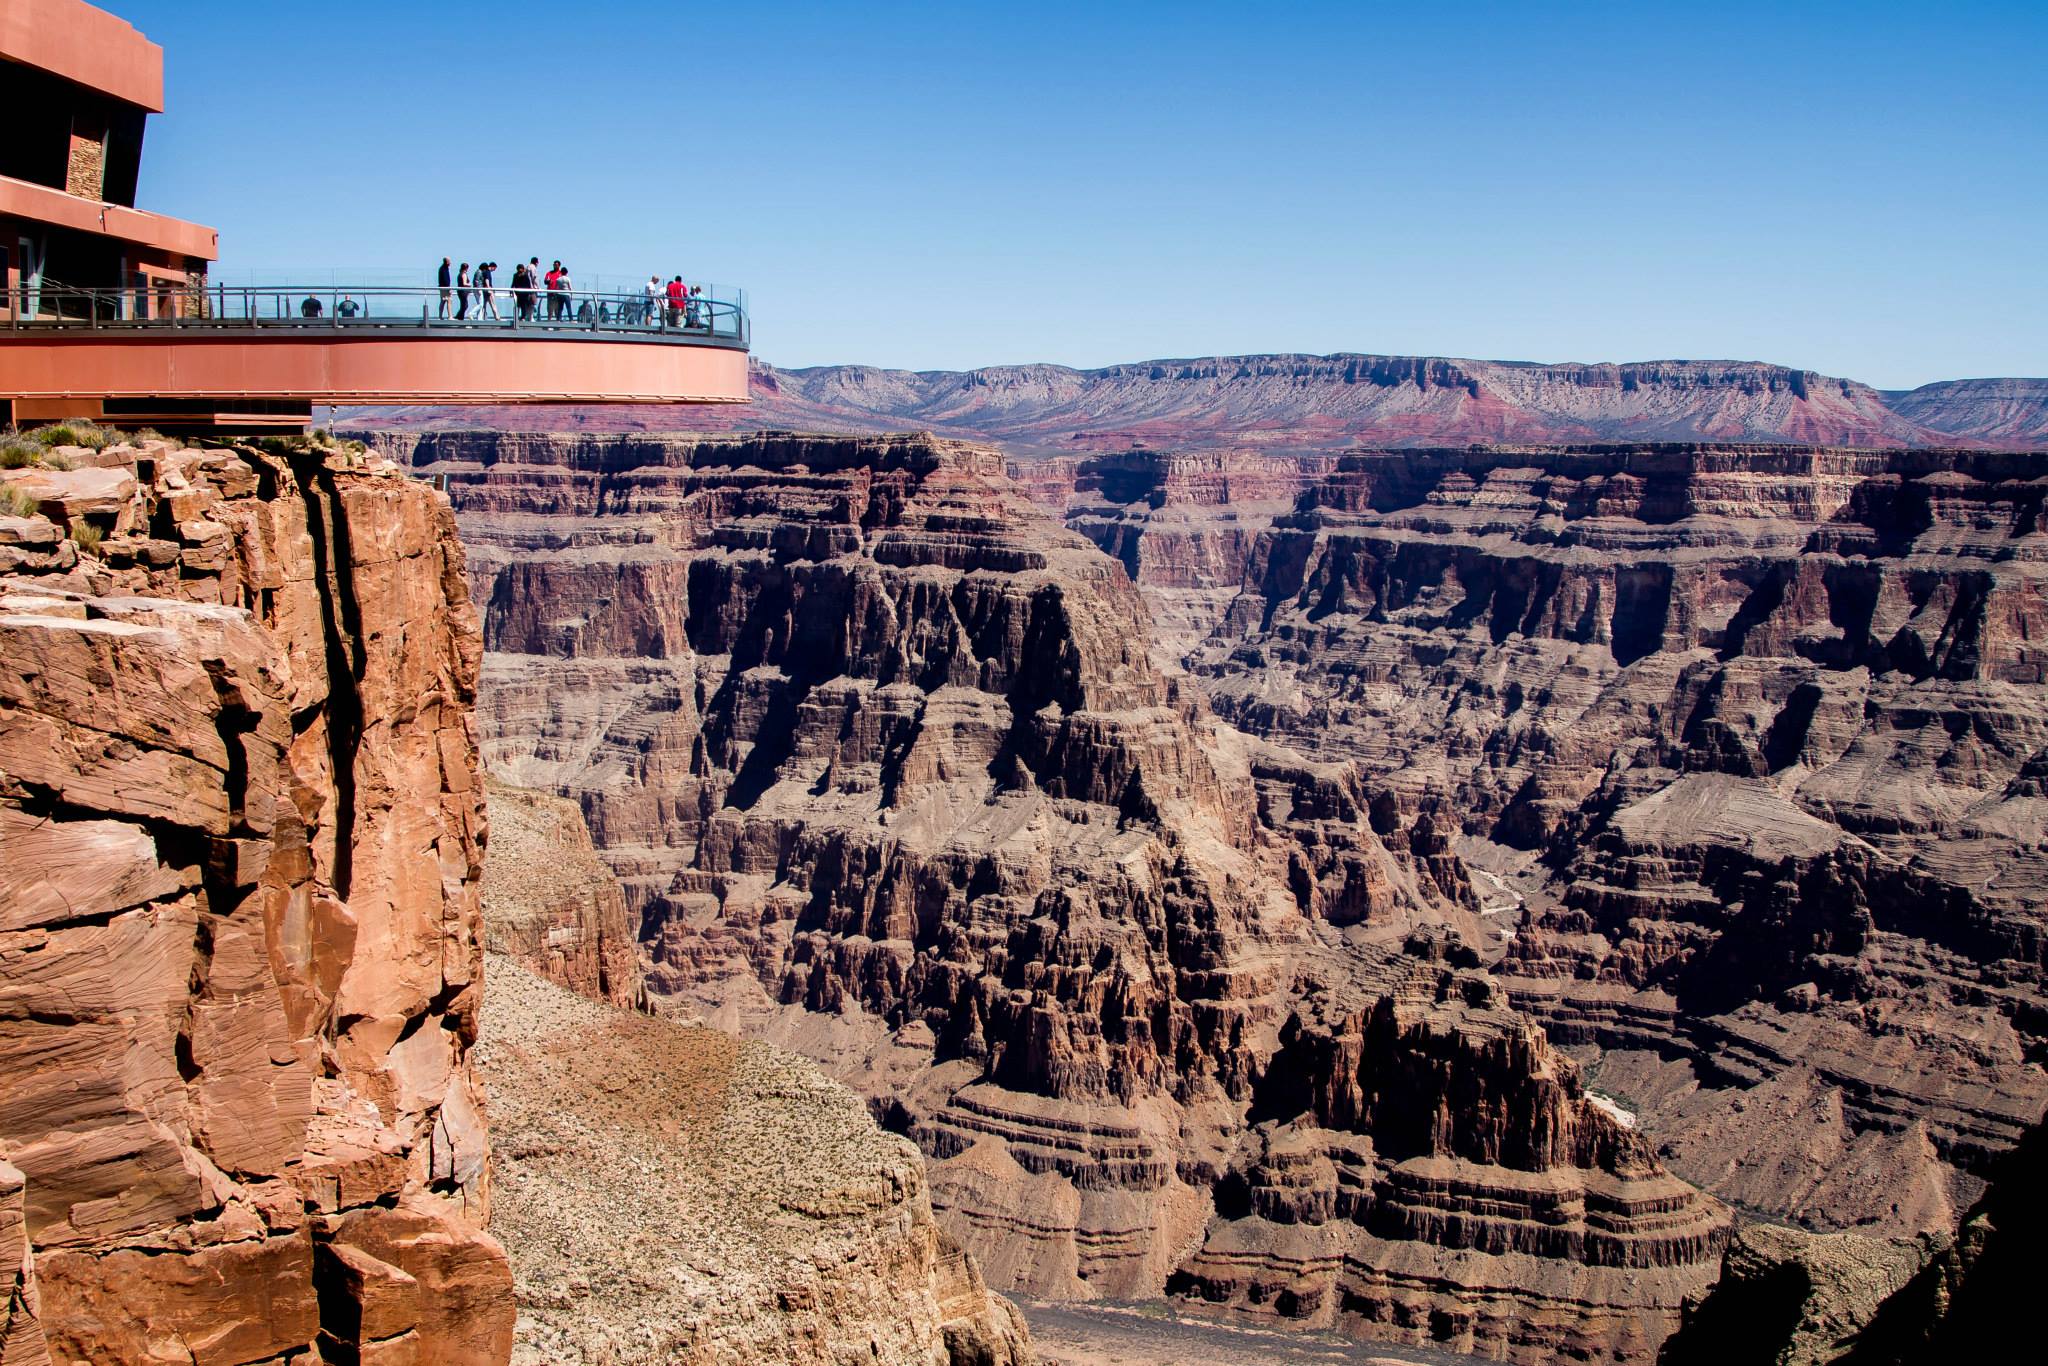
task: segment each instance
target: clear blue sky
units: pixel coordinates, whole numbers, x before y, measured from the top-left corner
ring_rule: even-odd
[[[1727,357],[1784,362],[1897,388],[1949,377],[2048,373],[2048,4],[1251,5],[1247,4],[527,3],[101,0],[167,48],[168,113],[151,121],[142,203],[219,226],[230,272],[313,263],[426,269],[441,258],[561,256],[586,274],[679,273],[749,288],[759,356],[784,366],[853,361],[925,369],[1046,360],[1078,365],[1211,353],[1348,350],[1555,361]]]

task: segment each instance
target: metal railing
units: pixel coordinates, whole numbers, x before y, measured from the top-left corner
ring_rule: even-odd
[[[749,342],[749,324],[744,305],[702,292],[675,303],[664,293],[518,289],[496,282],[488,286],[404,286],[167,284],[87,289],[47,283],[0,290],[0,331],[47,330],[271,329],[335,331],[384,329],[607,334],[745,347]]]

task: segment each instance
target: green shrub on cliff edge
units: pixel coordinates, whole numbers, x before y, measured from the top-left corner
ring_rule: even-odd
[[[76,544],[81,552],[98,556],[101,551],[104,534],[100,527],[82,519],[72,522],[70,532],[71,538]]]
[[[35,428],[23,434],[24,439],[37,443],[46,448],[70,445],[82,446],[94,450],[102,449],[116,438],[118,433],[83,419],[72,419]]]
[[[36,463],[40,453],[36,447],[22,440],[10,439],[0,445],[0,469],[13,469],[24,468]]]
[[[37,511],[37,503],[23,491],[11,485],[0,486],[0,516],[25,517],[34,515]]]

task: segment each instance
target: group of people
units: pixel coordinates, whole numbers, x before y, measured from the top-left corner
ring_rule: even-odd
[[[651,326],[657,316],[663,317],[668,327],[695,328],[703,326],[707,316],[702,295],[702,286],[687,286],[679,275],[672,278],[664,288],[657,275],[651,275],[644,289],[644,320]]]
[[[567,267],[558,259],[544,272],[536,255],[526,263],[516,263],[508,284],[516,321],[540,321],[544,304],[546,321],[610,322],[677,328],[705,327],[709,316],[701,286],[688,286],[678,274],[664,286],[657,275],[649,277],[642,302],[623,300],[616,316],[609,301],[574,300],[572,277]],[[477,318],[499,319],[497,273],[500,267],[494,260],[451,267],[451,259],[445,256],[438,269],[439,315],[442,319],[469,320],[474,299]]]
[[[559,259],[543,273],[537,256],[524,263],[516,263],[508,284],[516,321],[539,321],[544,297],[547,321],[568,321],[575,315],[572,306],[573,281],[570,272]],[[499,319],[497,273],[500,267],[495,261],[480,262],[473,270],[469,262],[452,269],[451,258],[444,257],[438,269],[439,316],[444,319],[468,320],[473,299],[478,306],[477,317]],[[582,308],[590,310],[586,300]]]

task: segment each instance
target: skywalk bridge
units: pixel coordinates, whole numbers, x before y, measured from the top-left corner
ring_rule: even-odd
[[[126,288],[15,287],[0,294],[0,399],[11,399],[16,422],[79,415],[137,424],[261,427],[302,423],[316,404],[745,403],[750,329],[743,293],[707,287],[679,308],[641,292],[516,290],[498,282],[488,289],[335,284],[204,285],[162,282]]]

